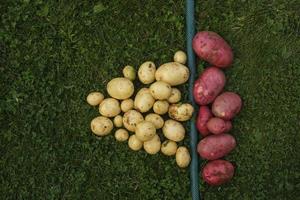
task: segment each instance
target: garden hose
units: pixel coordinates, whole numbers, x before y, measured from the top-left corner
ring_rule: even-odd
[[[188,62],[188,66],[190,71],[189,86],[189,100],[192,104],[195,109],[196,105],[193,96],[193,86],[195,78],[196,72],[195,57],[192,46],[192,40],[194,36],[195,32],[194,15],[194,0],[186,0],[186,35]],[[189,131],[190,139],[190,148],[192,160],[191,161],[190,168],[191,192],[192,196],[192,200],[200,200],[199,183],[199,176],[198,172],[199,168],[197,149],[198,135],[195,125],[195,111],[192,118],[190,121],[190,133]]]

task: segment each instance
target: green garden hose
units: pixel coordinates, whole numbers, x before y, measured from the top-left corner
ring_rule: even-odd
[[[189,100],[192,104],[195,109],[196,105],[193,96],[193,86],[196,74],[196,70],[195,57],[192,47],[192,40],[195,34],[194,13],[194,0],[186,0],[186,34],[188,63],[189,71],[190,69],[189,88]],[[192,199],[195,200],[200,200],[199,183],[199,167],[197,150],[198,134],[195,125],[195,111],[192,118],[190,121],[190,148],[192,160],[191,159],[190,169],[191,189]]]

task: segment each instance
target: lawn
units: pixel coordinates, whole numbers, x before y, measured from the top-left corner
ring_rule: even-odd
[[[191,199],[189,184],[189,169],[182,170],[177,167],[174,158],[168,158],[160,154],[151,156],[142,151],[137,153],[129,150],[127,144],[116,143],[113,134],[103,138],[97,138],[92,135],[89,126],[90,121],[98,115],[97,108],[89,107],[85,101],[86,96],[90,91],[97,90],[105,92],[105,85],[110,79],[121,75],[121,68],[129,63],[137,68],[145,60],[152,60],[158,65],[171,60],[174,52],[179,49],[185,49],[185,2],[181,0],[153,0],[149,1],[131,0],[105,0],[101,1],[83,0],[66,1],[20,0],[7,0],[0,3],[1,18],[0,33],[0,156],[0,199],[59,199],[156,200]],[[281,0],[225,0],[196,0],[197,30],[211,30],[219,33],[229,42],[234,50],[235,58],[233,66],[226,71],[228,82],[226,89],[240,94],[244,101],[244,107],[241,113],[234,121],[234,128],[231,133],[237,138],[238,146],[226,159],[232,161],[237,167],[234,179],[229,183],[219,187],[211,187],[201,182],[200,187],[202,197],[206,200],[267,200],[272,199],[285,200],[297,199],[300,195],[300,14],[300,4],[298,0],[285,1]],[[200,61],[199,72],[207,65]]]

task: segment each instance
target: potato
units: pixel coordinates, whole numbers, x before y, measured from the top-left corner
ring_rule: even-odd
[[[152,108],[155,101],[155,100],[151,94],[150,90],[147,88],[142,88],[136,95],[134,102],[134,108],[140,112],[146,112],[150,110]]]
[[[99,107],[99,110],[100,114],[106,117],[113,117],[117,115],[121,112],[120,105],[118,101],[118,100],[111,98],[107,98],[102,101]]]
[[[144,149],[148,154],[152,154],[152,155],[157,153],[159,152],[161,147],[161,143],[160,139],[158,135],[155,135],[151,140],[145,141],[143,145]]]
[[[158,114],[161,115],[166,114],[168,111],[169,107],[169,103],[166,101],[161,101],[159,100],[155,102],[153,106],[153,111]]]
[[[139,140],[143,142],[151,140],[156,134],[156,129],[153,123],[146,121],[142,121],[136,125],[136,131],[135,129],[136,136]]]
[[[131,97],[134,92],[134,86],[132,82],[129,79],[125,78],[115,78],[108,82],[107,87],[107,91],[110,96],[116,99],[123,100],[128,98]]]
[[[179,62],[177,63],[185,64],[187,60],[187,56],[185,52],[181,51],[177,51],[174,55],[174,62]]]
[[[123,119],[123,124],[126,129],[132,132],[135,132],[136,126],[139,123],[143,121],[144,121],[144,119],[142,115],[142,114],[137,111],[133,110],[130,110],[125,113],[124,112]]]
[[[149,88],[141,88],[136,95],[150,94],[151,94],[151,92]]]
[[[104,95],[102,93],[98,92],[92,92],[87,96],[86,101],[87,101],[89,105],[94,106],[99,105],[102,101],[104,99]]]
[[[210,134],[210,133],[207,127],[207,123],[209,120],[209,119],[213,117],[212,113],[208,106],[200,106],[197,118],[196,125],[197,129],[202,136],[204,137]]]
[[[152,84],[151,83],[150,90],[152,95],[155,99],[162,100],[168,99],[171,95],[171,86],[169,84],[162,81],[158,81],[156,82]]]
[[[180,90],[176,88],[172,88],[171,90],[171,94],[169,98],[168,97],[168,102],[171,103],[176,103],[180,101],[181,99],[181,94]]]
[[[103,136],[107,135],[111,132],[113,128],[113,124],[111,120],[109,118],[101,116],[94,118],[91,122],[91,129],[94,134],[98,136]]]
[[[233,53],[231,48],[228,44],[221,36],[214,32],[208,31],[201,31],[203,32],[199,32],[194,36],[192,44],[194,50],[198,57],[206,61],[211,64],[221,68],[225,68],[230,66],[232,64],[233,58]]]
[[[231,92],[225,92],[218,96],[213,103],[212,107],[212,111],[215,116],[221,118],[225,120],[229,120],[233,118],[240,112],[242,105],[242,101],[240,97],[240,96],[235,93]]]
[[[232,124],[231,121],[225,121],[225,133],[229,132],[232,128]]]
[[[178,121],[186,121],[190,119],[191,118],[194,111],[194,110],[193,106],[187,103],[182,103],[184,104],[173,104],[170,106],[169,107],[169,112],[168,110],[169,117]]]
[[[202,105],[207,105],[212,102],[223,89],[225,85],[226,81],[223,71],[215,67],[209,67],[204,70],[196,81],[195,81],[193,89],[193,95],[195,100],[197,104]]]
[[[164,136],[170,140],[177,142],[179,142],[183,140],[185,136],[185,130],[182,124],[174,120],[170,119],[170,120],[165,121],[165,123],[162,129]]]
[[[134,68],[134,67],[128,65],[124,67],[123,70],[123,76],[128,79],[132,81],[135,80],[136,76],[136,72]]]
[[[173,141],[169,140],[167,140],[163,142],[161,146],[161,151],[164,155],[171,156],[176,154],[177,148],[177,143]]]
[[[189,77],[189,70],[186,66],[176,62],[170,62],[162,65],[158,68],[155,74],[155,77],[157,81],[163,81],[171,85],[172,86],[180,85],[186,82],[188,82],[187,81]]]
[[[138,73],[139,80],[144,84],[149,84],[153,82],[154,82],[155,78],[156,67],[154,63],[150,61],[146,61],[148,62],[144,62],[139,68]]]
[[[218,186],[227,182],[231,180],[234,174],[234,166],[229,161],[223,160],[215,160],[207,163],[204,167],[202,171],[202,176],[204,181],[210,185],[214,186]]]
[[[207,123],[207,127],[210,132],[214,134],[220,134],[225,132],[226,128],[226,123],[223,119],[215,117],[211,118]]]
[[[121,115],[118,115],[114,117],[114,122],[113,120],[115,127],[122,127],[123,123],[123,119]]]
[[[136,151],[140,150],[143,146],[143,142],[139,140],[136,136],[137,135],[131,135],[128,140],[128,144],[129,148],[135,151]]]
[[[164,122],[163,118],[159,115],[154,113],[152,113],[148,114],[145,118],[145,122],[146,121],[153,123],[156,129],[159,129],[163,127],[164,123]]]
[[[191,157],[189,152],[187,148],[182,146],[178,148],[176,152],[176,161],[177,165],[181,168],[186,168],[189,164],[191,160]]]
[[[121,104],[121,109],[124,113],[132,109],[133,109],[134,105],[134,101],[131,99],[126,99],[122,101]]]
[[[217,135],[212,135],[208,136],[203,139],[198,143],[197,150],[199,154],[203,159],[212,160],[218,159],[224,157],[234,149],[236,145],[236,141],[234,137],[228,134],[221,134]]]
[[[117,141],[122,142],[126,141],[128,139],[129,135],[128,131],[124,129],[118,129],[115,133],[115,137]]]

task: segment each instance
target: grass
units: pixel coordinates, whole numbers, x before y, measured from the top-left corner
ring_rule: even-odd
[[[86,105],[85,98],[90,91],[97,90],[104,91],[104,87],[111,78],[121,75],[121,70],[124,65],[130,64],[138,67],[144,60],[152,60],[159,64],[170,61],[174,52],[185,47],[185,18],[184,1],[140,1],[136,0],[94,1],[81,0],[71,1],[14,0],[1,2],[0,55],[0,147],[1,151],[0,168],[0,199],[166,199],[190,199],[189,180],[188,170],[177,169],[174,159],[160,155],[150,156],[142,151],[136,153],[129,150],[126,144],[116,143],[112,135],[102,138],[95,138],[89,129],[90,120],[97,115],[97,109]],[[206,200],[241,199],[245,200],[294,199],[299,198],[300,162],[299,158],[300,140],[300,80],[300,25],[299,4],[297,0],[255,1],[240,0],[212,1],[197,1],[197,30],[212,30],[221,34],[233,47],[235,54],[234,65],[225,72],[228,79],[227,90],[238,92],[243,97],[244,107],[240,115],[234,121],[234,129],[232,133],[238,141],[238,147],[226,159],[234,162],[237,167],[234,179],[229,183],[220,187],[210,187],[201,181],[200,185],[202,197]],[[204,63],[200,62],[199,70],[203,69]]]

